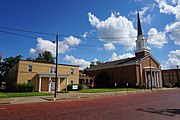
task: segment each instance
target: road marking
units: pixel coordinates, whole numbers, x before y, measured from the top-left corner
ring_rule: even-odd
[[[3,110],[7,108],[0,108],[0,111],[2,109]]]

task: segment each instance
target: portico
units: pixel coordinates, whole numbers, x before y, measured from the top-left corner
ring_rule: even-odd
[[[162,87],[162,83],[161,70],[160,68],[150,68],[152,69],[148,68],[144,68],[144,72],[145,84],[147,88],[150,88],[151,86],[151,79],[152,81],[152,87],[157,88],[158,87]]]
[[[55,90],[55,74],[47,74],[39,73],[37,74],[38,78],[37,83],[38,90],[39,92],[44,91],[50,91],[48,92],[53,91]],[[59,73],[58,77],[57,86],[57,91],[60,92],[60,90],[64,89],[64,87],[67,91],[68,79],[68,75],[60,75]]]

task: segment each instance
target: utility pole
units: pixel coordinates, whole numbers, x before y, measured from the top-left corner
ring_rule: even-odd
[[[178,73],[178,67],[180,66],[177,65],[176,75],[177,77],[177,84],[179,88],[180,86]]]
[[[149,61],[150,71],[150,75],[151,87],[151,92],[152,90],[152,76],[151,63],[151,59],[149,57]]]
[[[58,34],[56,34],[56,67],[55,80],[55,87],[54,98],[56,98],[56,91],[57,87],[56,89],[58,77]]]

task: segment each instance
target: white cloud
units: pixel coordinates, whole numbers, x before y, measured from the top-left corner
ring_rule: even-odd
[[[86,32],[81,36],[84,38],[88,37],[88,32]]]
[[[106,43],[108,44],[104,44],[104,48],[107,50],[115,50],[115,46],[111,43]]]
[[[139,11],[140,16],[146,15],[145,14],[149,8],[147,7],[143,7],[141,11]]]
[[[109,61],[113,61],[118,60],[129,58],[135,57],[136,56],[130,53],[127,53],[120,55],[115,54],[117,53],[113,53],[111,57],[110,59],[109,57]]]
[[[156,28],[151,28],[148,32],[148,38],[147,42],[155,47],[160,48],[161,48],[165,45],[164,44],[168,43],[167,42],[166,38],[165,33],[161,32],[158,32]]]
[[[160,12],[161,13],[170,14],[174,14],[177,20],[180,20],[180,1],[176,2],[178,1],[174,0],[171,2],[176,5],[174,6],[173,6],[167,3],[166,0],[157,0],[155,1],[159,4]]]
[[[50,51],[54,57],[55,55],[56,44],[48,40],[45,40],[41,38],[37,38],[37,41],[36,48],[31,48],[30,50],[30,54],[34,55],[38,55],[38,54],[43,52],[46,51]],[[72,46],[79,45],[79,44],[81,40],[76,38],[72,36],[64,38],[64,40],[63,41],[58,43],[58,48],[59,46],[58,51],[58,53],[64,53],[69,50],[69,47]]]
[[[168,60],[165,62],[164,62],[163,66],[162,64],[163,69],[168,68],[176,68],[177,65],[180,65],[180,48],[179,50],[171,51],[169,52],[168,56]]]
[[[96,62],[99,61],[97,58],[94,58],[92,62]]]
[[[180,30],[179,32],[180,24],[180,0],[179,1],[177,0],[173,0],[169,3],[168,4],[166,0],[156,0],[156,1],[159,5],[160,13],[171,14],[173,14],[175,16],[176,20],[175,22],[168,25],[167,24],[165,28],[166,32],[170,33],[170,37],[172,41],[173,40],[176,45],[180,45]],[[174,5],[171,5],[172,4]]]
[[[48,40],[44,40],[41,38],[37,38],[37,42],[38,42],[35,49],[33,48],[30,49],[30,54],[37,55],[40,53],[44,52],[45,50],[50,51],[53,55],[54,57],[55,55],[55,43],[52,43],[52,42]]]
[[[170,38],[173,40],[176,45],[180,45],[180,38],[179,40],[180,36],[180,21],[176,22],[175,22],[169,25],[165,25],[167,26],[165,28],[166,32],[170,32],[171,34],[170,33]]]
[[[86,61],[83,59],[77,59],[75,58],[71,55],[66,55],[64,59],[66,61],[72,62],[71,63],[72,65],[76,65],[80,66],[80,69],[85,69],[86,67],[90,67],[90,65],[91,63],[87,61]]]
[[[179,0],[170,0],[172,4],[176,4]]]
[[[81,41],[81,40],[72,36],[68,36],[70,37],[65,37],[63,41],[65,43],[70,46],[72,46],[79,45]]]
[[[142,22],[150,24],[148,23],[151,23],[153,16],[150,15],[150,14],[148,15],[147,16],[142,18],[142,20],[141,18]]]
[[[91,13],[88,13],[89,19],[90,24],[96,28],[99,36],[100,40],[105,41],[109,43],[118,43],[124,45],[125,49],[128,50],[132,50],[135,46],[135,42],[137,33],[133,26],[133,23],[130,21],[125,17],[116,15],[113,12],[110,17],[103,21],[100,21],[96,16]]]
[[[96,63],[100,61],[96,58],[94,58],[92,62],[91,63],[91,64],[96,65],[98,64]]]
[[[154,16],[150,14],[146,14],[149,12],[153,11],[153,10],[155,6],[155,4],[152,4],[145,7],[142,7],[141,10],[138,11],[140,16],[141,22],[150,24],[150,23],[152,20]],[[133,11],[135,12],[130,12],[130,15],[137,16],[137,11]]]
[[[69,50],[69,46],[66,44],[62,42],[59,42],[58,46],[59,44],[58,53],[64,53]]]

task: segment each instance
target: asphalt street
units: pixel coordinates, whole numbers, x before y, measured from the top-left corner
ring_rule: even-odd
[[[161,91],[157,91],[145,93],[140,93],[123,95],[119,96],[110,96],[99,98],[90,98],[75,100],[58,101],[52,102],[33,103],[23,104],[16,104],[0,105],[0,120],[58,120],[56,119],[63,120],[180,120],[180,90],[163,90]]]

